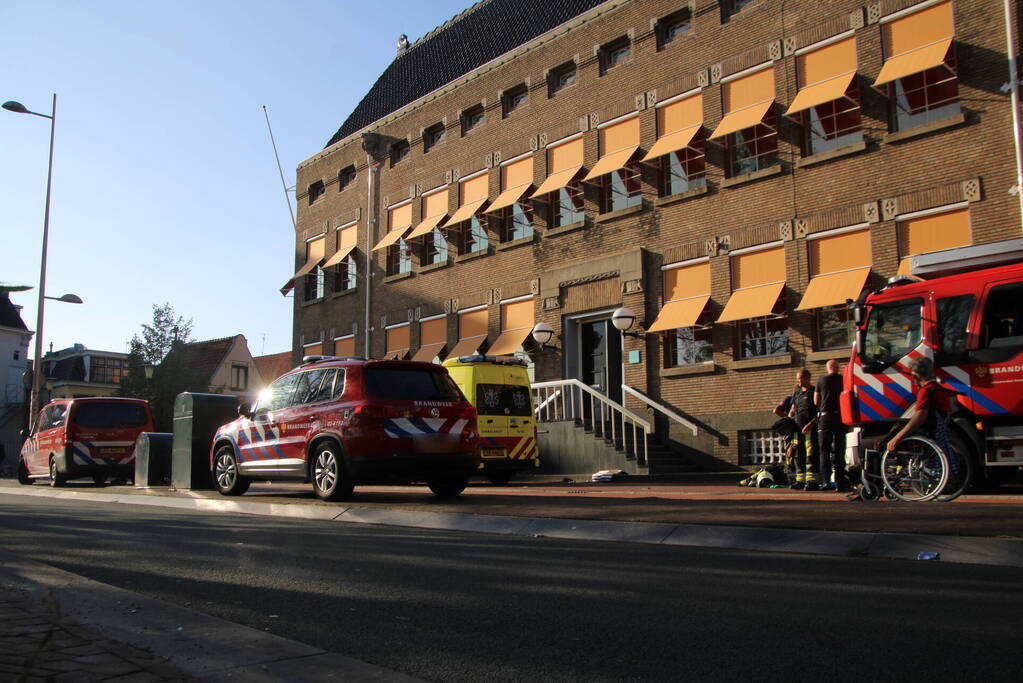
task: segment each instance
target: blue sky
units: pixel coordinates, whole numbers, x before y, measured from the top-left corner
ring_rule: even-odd
[[[294,236],[261,106],[267,106],[288,186],[293,186],[296,165],[320,150],[394,56],[397,37],[404,32],[413,41],[470,5],[472,0],[391,0],[380,2],[305,0],[301,2],[182,0],[172,3],[3,0],[1,4],[0,101],[16,100],[35,112],[49,113],[53,93],[57,93],[57,120],[46,292],[50,297],[72,292],[84,298],[83,306],[47,301],[43,347],[63,348],[77,342],[95,349],[119,351],[150,317],[153,304],[170,303],[180,315],[194,319],[194,337],[204,340],[244,333],[254,355],[290,350],[293,301],[277,291],[292,273]],[[0,282],[38,286],[49,129],[48,120],[0,110]],[[37,290],[11,295],[29,328],[35,330]]]

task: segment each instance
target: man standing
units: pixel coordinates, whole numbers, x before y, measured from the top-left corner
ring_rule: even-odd
[[[794,437],[796,442],[795,456],[796,466],[796,480],[790,488],[812,491],[819,490],[816,457],[817,450],[815,425],[817,416],[817,409],[814,400],[814,388],[811,382],[811,375],[808,369],[803,368],[797,372],[797,385],[792,396],[792,415],[799,430]]]
[[[843,384],[838,361],[833,359],[826,362],[827,374],[818,379],[815,388],[814,399],[818,409],[818,418],[820,457],[820,470],[823,488],[831,490],[846,491],[849,486],[845,465],[846,429],[841,419],[840,408],[840,400]],[[834,473],[834,484],[829,483],[832,472]]]

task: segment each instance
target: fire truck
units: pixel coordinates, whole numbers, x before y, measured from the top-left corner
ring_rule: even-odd
[[[932,358],[940,384],[956,392],[957,407],[950,423],[952,447],[971,459],[974,483],[997,485],[1009,480],[1023,462],[1023,238],[1001,242],[911,257],[911,276],[895,276],[881,289],[864,293],[850,308],[856,325],[856,337],[849,364],[845,370],[841,407],[844,424],[854,427],[846,448],[861,451],[889,431],[895,421],[913,417],[916,387],[907,365],[916,357]]]

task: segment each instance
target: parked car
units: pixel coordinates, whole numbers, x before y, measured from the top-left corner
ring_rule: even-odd
[[[527,363],[517,358],[473,355],[447,359],[443,364],[458,386],[477,410],[480,435],[481,471],[492,483],[500,485],[507,484],[516,472],[534,469],[539,466],[536,424]]]
[[[134,478],[134,448],[140,433],[153,431],[153,421],[148,402],[140,399],[99,397],[51,400],[41,411],[33,429],[22,446],[18,468],[18,479],[23,484],[31,484],[35,479],[48,478],[51,486],[60,487],[72,478],[91,477],[98,485],[110,478],[124,480]]]
[[[476,412],[442,366],[422,362],[310,356],[300,366],[274,381],[260,396],[254,407],[242,403],[239,418],[219,428],[211,445],[211,467],[215,488],[224,495],[242,495],[253,480],[294,480],[311,482],[314,493],[323,500],[349,499],[356,484],[415,481],[425,481],[435,496],[452,497],[461,493],[479,462]]]

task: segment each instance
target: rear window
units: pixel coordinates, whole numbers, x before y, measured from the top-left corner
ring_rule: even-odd
[[[476,388],[477,406],[478,415],[494,415],[531,416],[529,389],[525,386],[517,385],[478,384]]]
[[[379,399],[433,401],[461,401],[462,396],[457,386],[448,374],[424,369],[410,369],[395,367],[367,367],[364,371],[366,390],[371,397]]]
[[[81,427],[99,429],[130,428],[141,427],[147,424],[148,416],[144,404],[134,403],[110,403],[88,402],[75,404],[73,423]]]

